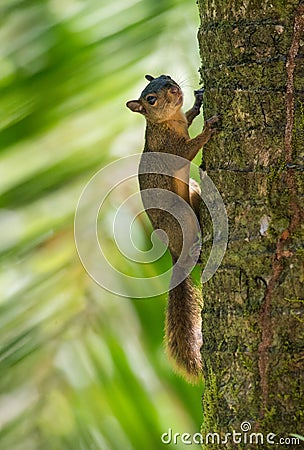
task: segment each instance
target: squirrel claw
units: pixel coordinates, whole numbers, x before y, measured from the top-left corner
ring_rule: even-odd
[[[217,115],[213,116],[205,121],[205,127],[209,129],[211,131],[215,131],[214,125],[221,121],[221,117],[220,115]]]
[[[200,103],[201,104],[202,104],[204,89],[205,88],[201,88],[197,90],[194,90],[194,94],[196,101]]]
[[[199,96],[203,95],[204,91],[204,88],[201,88],[197,90],[194,90],[194,94],[195,96]]]

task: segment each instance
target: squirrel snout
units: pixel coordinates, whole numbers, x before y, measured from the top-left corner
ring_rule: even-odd
[[[178,86],[173,85],[173,86],[170,87],[168,91],[171,97],[171,101],[173,101],[176,106],[181,106],[183,102],[183,94],[181,88]]]
[[[169,93],[176,94],[181,93],[181,91],[179,87],[177,86],[173,86],[171,87],[170,87],[169,91],[171,92]]]

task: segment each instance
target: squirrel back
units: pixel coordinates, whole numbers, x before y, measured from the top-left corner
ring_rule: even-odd
[[[188,127],[199,113],[202,102],[203,90],[195,91],[195,103],[187,113],[182,113],[183,95],[181,88],[170,76],[164,75],[154,78],[150,75],[145,75],[149,82],[138,99],[127,102],[127,107],[134,112],[142,114],[146,120],[145,146],[139,170],[139,181],[142,198],[145,209],[155,230],[160,229],[166,233],[173,264],[173,273],[170,286],[166,319],[165,340],[168,353],[174,360],[180,372],[191,382],[197,381],[202,373],[202,366],[200,349],[202,344],[201,319],[202,300],[200,292],[195,288],[189,274],[189,263],[192,268],[199,258],[200,227],[198,232],[198,223],[201,198],[198,184],[189,178],[190,162],[215,131],[212,126],[219,120],[216,116],[206,121],[203,131],[193,139],[189,138]],[[165,172],[163,158],[156,156],[160,154],[170,154],[183,158],[174,158],[169,161]],[[153,152],[153,157],[148,159],[149,170],[144,170],[145,159],[144,154]],[[179,220],[174,216],[175,211],[179,213]]]

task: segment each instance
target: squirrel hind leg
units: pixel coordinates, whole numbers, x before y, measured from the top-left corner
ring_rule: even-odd
[[[201,194],[201,189],[199,185],[196,181],[191,178],[189,180],[189,190],[190,204],[192,208],[195,212],[198,218],[199,218],[200,210],[200,206],[202,201]]]

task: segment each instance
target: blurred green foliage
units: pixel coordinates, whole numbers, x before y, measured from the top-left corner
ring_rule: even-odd
[[[0,278],[1,288],[0,309],[1,339],[0,362],[0,448],[9,450],[98,449],[156,449],[164,447],[159,437],[171,427],[176,432],[199,432],[201,417],[200,397],[202,388],[189,386],[174,374],[165,356],[162,341],[166,297],[137,300],[117,298],[103,290],[90,279],[80,264],[73,239],[73,218],[79,196],[86,183],[97,170],[118,157],[141,151],[144,125],[142,118],[132,115],[125,107],[125,102],[138,95],[145,83],[144,73],[169,73],[182,83],[190,104],[192,89],[199,85],[196,70],[199,65],[196,42],[198,22],[196,3],[183,0],[135,0],[108,2],[101,0],[2,0],[0,7],[0,87],[1,91],[0,128]],[[146,276],[162,270],[154,264],[143,269]],[[141,231],[144,241],[148,239],[143,229],[150,227],[146,221]],[[180,444],[171,448],[185,448]]]

